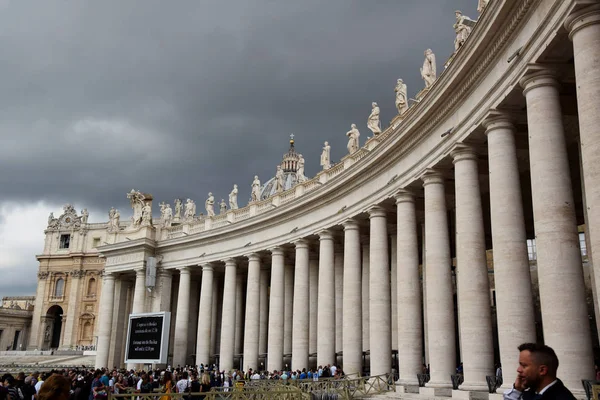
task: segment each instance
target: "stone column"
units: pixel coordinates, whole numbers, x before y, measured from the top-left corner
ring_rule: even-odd
[[[210,359],[211,341],[211,335],[215,334],[212,330],[213,298],[213,287],[214,271],[212,263],[201,266],[202,274],[198,320],[197,342],[196,361],[196,365],[205,364],[209,364]]]
[[[135,269],[136,275],[134,297],[133,301],[132,314],[143,313],[145,310],[145,298],[146,294],[145,281],[145,267]]]
[[[177,311],[175,325],[173,360],[173,365],[186,365],[188,349],[187,327],[190,316],[189,310],[190,306],[190,296],[191,274],[189,267],[179,268],[180,273],[179,288],[177,300]]]
[[[370,372],[371,376],[391,373],[391,318],[390,291],[388,246],[386,212],[383,208],[376,206],[369,210],[370,224],[370,275],[369,284],[370,300],[369,304],[370,332],[370,359],[371,365]]]
[[[457,283],[457,291],[459,314],[459,326],[461,341],[461,351],[464,373],[464,382],[461,386],[462,390],[487,391],[486,375],[494,375],[494,356],[491,315],[489,300],[489,289],[485,239],[477,154],[472,148],[459,143],[452,153],[455,171],[456,227]]]
[[[112,329],[112,323],[114,304],[115,277],[112,273],[104,272],[100,302],[101,301],[99,309],[102,311],[99,314],[98,329],[97,352],[95,365],[96,369],[104,367],[108,367],[108,360],[110,348],[110,337]]]
[[[317,254],[309,254],[309,300],[307,306],[309,309],[309,354],[317,353],[317,335],[318,313],[319,271],[319,263]]]
[[[275,370],[280,371],[283,367],[284,341],[284,317],[285,313],[284,306],[285,302],[284,298],[285,294],[285,281],[284,252],[281,247],[276,247],[271,250],[272,257],[271,266],[271,288],[269,300],[268,333],[268,347],[267,370],[271,372]]]
[[[570,33],[569,37],[573,41],[579,125],[581,148],[581,165],[583,180],[586,214],[586,233],[588,257],[591,261],[600,260],[600,139],[600,115],[597,111],[597,106],[600,102],[600,72],[597,67],[600,48],[600,5],[594,5],[577,11],[567,19],[565,26]],[[592,276],[596,294],[600,288],[600,272],[593,271]],[[600,318],[596,318],[597,326],[600,326]]]
[[[225,272],[222,307],[222,317],[220,349],[220,370],[229,371],[234,368],[234,350],[235,320],[236,322],[235,309],[236,275],[237,265],[235,259],[229,259],[225,261]]]
[[[339,252],[336,252],[334,256],[335,282],[335,337],[336,335],[335,344],[335,351],[337,353],[342,351],[343,335],[343,284],[344,262],[342,249],[339,249]]]
[[[220,335],[221,333],[222,315],[223,283],[224,285],[223,279],[214,275],[213,278],[213,291],[212,300],[213,306],[211,320],[211,347],[210,354],[213,355],[218,354],[221,340]],[[237,289],[237,280],[236,282],[236,291]]]
[[[85,272],[80,270],[75,270],[70,272],[70,285],[68,301],[68,306],[64,330],[64,339],[62,343],[62,347],[68,349],[77,342],[76,330],[77,314],[78,316],[77,309],[79,304],[78,297],[81,287],[81,278],[85,276]]]
[[[37,276],[38,278],[35,302],[30,333],[30,337],[27,348],[29,350],[41,350],[43,343],[44,334],[45,328],[42,324],[42,315],[45,315],[46,310],[43,310],[43,305],[46,295],[46,286],[48,274],[47,272],[38,272]]]
[[[308,368],[309,340],[309,309],[308,305],[309,297],[309,246],[306,240],[302,239],[295,242],[296,252],[294,286],[293,319],[292,344],[292,359],[291,368],[298,369]]]
[[[350,219],[343,222],[344,230],[344,251],[343,298],[344,307],[343,310],[343,345],[344,371],[348,374],[362,373],[362,295],[361,250],[359,226],[355,219]]]
[[[245,316],[244,302],[246,281],[247,277],[242,271],[238,271],[236,281],[236,302],[235,311],[236,315],[235,334],[235,341],[234,354],[238,355],[243,353],[244,326]]]
[[[267,353],[268,319],[269,315],[269,301],[268,297],[269,289],[269,268],[266,266],[261,268],[260,275],[260,317],[259,340],[259,355]]]
[[[292,352],[293,307],[294,291],[294,276],[295,274],[294,265],[285,265],[284,276],[284,317],[284,354],[291,354]]]
[[[454,308],[447,212],[445,198],[444,178],[438,171],[428,170],[422,178],[425,195],[425,233],[427,238],[426,247],[426,291],[428,342],[431,381],[426,386],[433,388],[452,388],[450,377],[455,371],[456,355]]]
[[[362,248],[362,301],[362,350],[365,351],[369,350],[370,343],[369,312],[370,293],[369,289],[370,271],[370,253],[368,241],[370,236],[366,235],[361,238]]]
[[[172,280],[172,271],[163,269],[165,268],[160,268],[158,272],[158,287],[153,290],[158,290],[152,302],[152,311],[155,312],[166,311],[170,311],[171,302]]]
[[[319,239],[320,243],[319,248],[318,300],[317,347],[317,365],[335,364],[335,290],[334,255],[334,244],[332,232],[328,230],[324,230],[319,233]]]
[[[390,238],[390,273],[391,315],[391,348],[394,350],[398,350],[398,313],[397,306],[398,302],[397,291],[397,235],[395,232],[389,236]]]
[[[584,286],[583,272],[570,174],[558,89],[558,82],[551,71],[541,68],[521,80],[526,99],[529,136],[529,147],[533,210],[536,239],[538,276],[545,343],[554,348],[561,363],[561,378],[567,387],[574,388],[579,387],[581,379],[593,376],[593,356]]]
[[[515,368],[517,347],[523,343],[536,341],[536,333],[531,284],[522,198],[515,140],[515,128],[508,115],[493,111],[484,123],[488,140],[490,207],[494,270],[494,276],[499,347],[504,381],[500,392],[511,387],[517,377]]]
[[[397,339],[399,368],[399,383],[403,385],[418,385],[416,374],[421,372],[423,348],[422,343],[423,338],[422,325],[422,311],[420,287],[417,225],[414,196],[410,191],[402,190],[395,195],[397,208],[397,226],[396,241],[397,247],[396,251],[397,257],[397,291],[398,335]]]
[[[246,295],[246,305],[243,358],[243,367],[247,372],[250,368],[255,371],[258,367],[258,348],[259,344],[260,314],[260,274],[261,262],[259,254],[253,253],[248,256],[248,271]]]

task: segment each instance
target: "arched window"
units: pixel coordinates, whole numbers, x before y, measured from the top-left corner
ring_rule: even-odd
[[[65,284],[64,279],[60,278],[56,281],[55,288],[55,292],[54,296],[57,297],[62,297],[64,293],[64,286]]]
[[[93,278],[91,278],[88,282],[87,296],[94,296],[96,293],[96,280]]]

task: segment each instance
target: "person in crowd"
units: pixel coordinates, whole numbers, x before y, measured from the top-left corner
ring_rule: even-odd
[[[575,400],[574,396],[564,385],[561,380],[557,378],[557,371],[559,364],[558,357],[552,348],[546,345],[533,343],[524,343],[518,347],[519,352],[519,365],[517,369],[517,376],[512,389],[508,390],[504,393],[504,400]]]
[[[98,369],[94,372],[89,395],[88,399],[93,400],[106,394],[106,386],[102,383],[101,379],[103,375],[102,371]]]
[[[190,384],[188,373],[187,371],[183,371],[180,375],[180,379],[178,380],[176,384],[177,392],[180,393],[184,393],[189,392]]]
[[[162,392],[166,394],[174,393],[173,392],[173,387],[174,385],[173,380],[173,376],[171,372],[167,370],[164,374],[163,379]],[[171,396],[163,396],[159,399],[162,400],[169,400]]]
[[[70,394],[71,385],[69,379],[61,374],[55,373],[45,379],[44,384],[40,389],[36,396],[36,400],[69,400]]]

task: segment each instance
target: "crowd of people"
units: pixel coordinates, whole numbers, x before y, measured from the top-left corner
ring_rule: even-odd
[[[173,368],[135,371],[115,368],[111,369],[101,369],[73,368],[40,373],[36,371],[28,375],[22,372],[14,376],[10,374],[2,375],[0,383],[0,400],[106,400],[109,394],[142,393],[187,393],[190,400],[202,399],[202,393],[210,392],[213,387],[222,387],[225,392],[237,385],[251,384],[258,380],[281,380],[290,383],[294,381],[315,380],[326,378],[340,378],[344,376],[343,371],[334,365],[320,366],[316,369],[291,371],[253,371],[250,367],[247,371],[235,370],[229,372],[221,371],[214,365],[210,366],[198,365]],[[168,400],[168,396],[164,396],[161,400]]]

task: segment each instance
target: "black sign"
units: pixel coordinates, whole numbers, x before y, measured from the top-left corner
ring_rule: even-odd
[[[130,326],[127,349],[128,347],[127,359],[132,360],[159,360],[161,357],[161,347],[163,323],[164,316],[144,316],[142,317],[132,317],[130,320]]]

